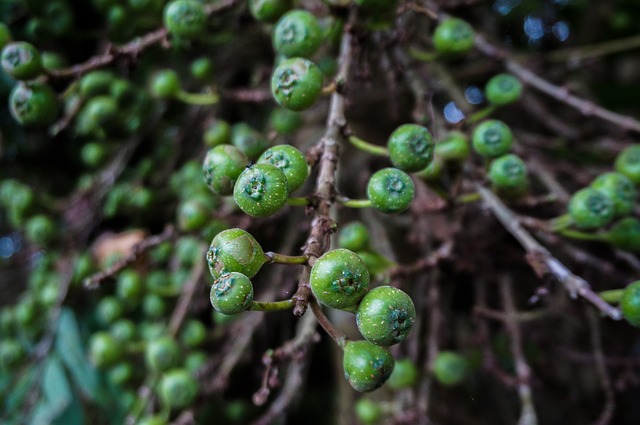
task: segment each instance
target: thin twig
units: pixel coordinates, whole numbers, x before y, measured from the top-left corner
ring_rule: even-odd
[[[605,361],[605,357],[603,352],[601,326],[600,318],[592,311],[586,311],[588,317],[591,341],[595,363],[596,371],[601,383],[605,397],[605,404],[599,417],[592,425],[605,425],[610,423],[615,409],[615,400],[611,380],[607,371]]]

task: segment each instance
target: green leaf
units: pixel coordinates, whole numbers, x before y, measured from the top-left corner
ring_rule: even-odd
[[[53,423],[55,419],[62,415],[71,403],[73,398],[70,385],[64,370],[64,365],[56,355],[52,354],[47,358],[42,377],[41,398],[39,402],[35,407],[30,422],[31,425],[47,425]]]
[[[93,400],[99,399],[98,395],[99,387],[98,375],[94,367],[89,363],[80,335],[79,327],[75,316],[73,312],[67,308],[63,308],[60,315],[56,334],[55,349],[58,354],[69,371],[74,382],[81,390],[84,395]]]
[[[32,386],[35,384],[34,379],[36,375],[37,368],[30,368],[24,371],[13,387],[12,391],[9,392],[4,402],[3,414],[6,413],[10,416],[14,414],[23,404],[24,400]]]

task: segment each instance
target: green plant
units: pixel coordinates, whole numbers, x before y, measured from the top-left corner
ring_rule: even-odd
[[[188,371],[181,369],[176,369],[166,372],[162,377],[159,387],[159,392],[160,398],[166,406],[173,408],[183,408],[189,406],[195,398],[198,392],[198,383]]]
[[[287,57],[300,57],[309,58],[316,52],[322,40],[322,32],[319,24],[315,16],[309,12],[304,10],[292,10],[287,12],[279,19],[274,28],[273,33],[273,44],[276,52]]]
[[[394,368],[395,361],[392,355],[387,348],[379,346],[367,341],[348,341],[344,348],[343,359],[343,366],[345,377],[354,389],[361,392],[370,392],[382,386],[389,378]]]
[[[577,227],[583,229],[594,229],[602,227],[611,222],[614,217],[615,206],[611,198],[601,191],[594,188],[588,187],[575,192],[571,198],[568,205],[568,213],[573,224]]]
[[[620,302],[620,306],[624,317],[632,326],[640,327],[640,280],[627,285],[624,290]]]
[[[226,121],[220,120],[216,120],[208,126],[206,130],[203,135],[205,145],[211,148],[223,144],[229,144],[231,140],[231,127]]]
[[[615,170],[625,175],[637,185],[640,184],[640,145],[634,144],[636,145],[631,145],[622,150],[618,155],[615,161]]]
[[[37,77],[41,74],[43,69],[42,60],[40,53],[32,44],[25,42],[12,42],[5,45],[0,56],[0,62],[5,73],[18,80],[31,80]]]
[[[253,301],[253,286],[249,278],[241,273],[235,272],[229,272],[220,275],[215,281],[211,288],[210,295],[210,300],[212,305],[215,310],[223,314],[236,314],[248,309]]]
[[[511,74],[503,73],[492,77],[485,86],[485,95],[489,103],[493,105],[504,105],[515,102],[521,97],[522,91],[522,84],[517,77]]]
[[[419,376],[420,374],[414,362],[409,358],[405,358],[396,361],[394,369],[388,381],[388,386],[395,390],[399,390],[412,387],[418,382]]]
[[[447,18],[436,26],[433,36],[433,41],[436,51],[447,54],[462,54],[468,52],[474,45],[474,32],[472,28],[466,21],[456,18]]]
[[[15,86],[11,93],[9,101],[10,111],[15,120],[21,124],[27,126],[43,126],[51,124],[55,119],[59,112],[59,108],[55,94],[48,85],[40,83],[32,83],[28,85],[24,84],[19,84]]]
[[[212,241],[206,257],[210,272],[214,279],[217,279],[221,274],[229,272],[238,272],[243,274],[250,278],[254,277],[267,260],[268,260],[260,245],[251,234],[241,229],[234,228],[222,231],[215,236]]]
[[[291,0],[249,0],[248,4],[250,12],[256,20],[268,22],[276,22],[285,12],[291,8]]]
[[[464,133],[456,131],[448,133],[436,142],[435,147],[435,156],[445,161],[463,161],[470,155],[470,151],[468,139]]]
[[[494,158],[502,155],[508,152],[512,145],[513,141],[513,135],[510,128],[504,123],[498,120],[487,120],[478,125],[473,131],[472,140],[472,144],[475,151],[482,156],[486,158]]]
[[[528,175],[526,165],[522,159],[516,155],[512,154],[507,154],[494,159],[490,164],[488,176],[493,186],[498,192],[502,192],[508,194],[520,194],[524,192],[528,185]]]
[[[174,70],[166,69],[158,72],[154,77],[151,83],[151,92],[155,97],[162,98],[172,98],[176,96],[181,89],[181,83],[178,75]]]
[[[600,175],[591,183],[592,187],[604,193],[613,201],[614,211],[614,217],[620,217],[626,215],[632,212],[637,198],[637,191],[632,181],[624,174],[616,172],[608,172]]]
[[[271,80],[271,90],[274,97],[278,104],[288,109],[295,111],[300,111],[308,108],[314,104],[319,96],[322,90],[323,75],[319,68],[312,62],[306,59],[300,58],[292,58],[284,61],[274,70]]]
[[[203,4],[195,0],[173,0],[166,5],[164,9],[164,13],[163,17],[165,26],[170,33],[178,37],[191,38],[195,38],[202,35],[206,27],[207,19]]]
[[[279,211],[286,202],[289,193],[289,189],[287,177],[281,169],[274,165],[267,163],[257,163],[245,169],[238,178],[234,186],[233,196],[236,203],[240,209],[249,215],[255,217],[267,217],[272,215]]]
[[[290,193],[301,187],[308,177],[308,166],[304,154],[299,150],[293,146],[289,145],[277,145],[266,150],[258,159],[257,163],[271,164],[282,170],[286,177],[289,191]]]
[[[336,249],[327,252],[317,259],[312,267],[309,282],[314,295],[320,302],[332,308],[350,310],[355,308],[368,290],[370,277],[366,264],[357,254],[347,249]]]
[[[434,360],[432,367],[432,371],[436,379],[442,384],[446,386],[454,386],[460,384],[467,376],[469,372],[469,364],[465,357],[457,353],[450,351],[440,351]]]
[[[368,229],[364,223],[355,221],[357,222],[351,222],[341,227],[338,236],[338,245],[342,248],[344,248],[355,252],[369,249],[370,237]]]
[[[157,339],[150,340],[146,343],[145,352],[145,361],[148,367],[156,371],[166,371],[178,365],[181,358],[181,349],[177,342],[171,337],[164,336]]]
[[[385,168],[374,173],[370,178],[367,187],[367,195],[373,207],[378,210],[385,213],[398,213],[407,209],[413,200],[415,193],[415,187],[409,175],[399,169],[393,168]]]
[[[359,303],[356,314],[356,320],[358,329],[365,339],[377,345],[390,346],[402,342],[408,335],[412,328],[416,318],[415,306],[408,294],[397,288],[390,286],[381,286],[370,290]]]
[[[203,162],[202,169],[205,181],[209,187],[214,193],[222,195],[232,195],[236,181],[240,175],[249,164],[249,160],[245,154],[236,147],[231,145],[219,145],[209,150]]]
[[[427,167],[433,158],[434,150],[434,143],[431,135],[427,128],[418,125],[410,124],[404,124],[397,128],[390,136],[387,143],[390,159],[395,167],[407,172],[412,172],[419,171]]]

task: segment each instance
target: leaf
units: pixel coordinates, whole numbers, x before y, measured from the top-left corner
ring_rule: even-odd
[[[73,398],[70,385],[64,370],[64,365],[56,355],[52,354],[47,358],[42,377],[42,386],[41,391],[42,397],[39,403],[35,406],[33,414],[30,421],[31,425],[46,425],[50,424],[66,410],[71,403]]]
[[[63,308],[59,317],[55,345],[56,351],[69,371],[74,382],[80,389],[84,395],[93,400],[98,399],[99,384],[97,372],[89,362],[85,352],[80,335],[79,327],[75,316],[73,312],[67,308]]]

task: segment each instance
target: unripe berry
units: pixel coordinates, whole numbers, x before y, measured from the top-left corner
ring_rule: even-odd
[[[626,215],[632,212],[637,198],[637,190],[632,181],[624,174],[617,172],[608,172],[600,175],[591,183],[591,187],[599,190],[605,193],[613,201],[614,207],[614,217],[620,217]]]
[[[282,170],[287,179],[289,193],[301,187],[308,177],[308,166],[304,154],[294,147],[290,145],[278,145],[270,148],[261,155],[256,163],[264,163],[273,165]]]
[[[356,253],[346,249],[335,249],[324,254],[316,260],[312,267],[310,277],[310,286],[315,297],[322,303],[332,308],[341,309],[353,309],[367,292],[370,280],[370,276],[366,264]]]
[[[438,52],[449,54],[460,54],[468,52],[474,46],[474,32],[471,26],[466,22],[457,18],[447,18],[440,23],[436,28],[433,37],[434,46]]]
[[[200,36],[205,30],[207,22],[207,17],[205,12],[203,3],[196,0],[173,0],[166,5],[164,11],[164,25],[170,33],[179,37],[190,38],[194,38]]]
[[[273,35],[273,44],[276,52],[287,57],[303,57],[307,58],[312,56],[318,48],[322,39],[322,32],[318,21],[314,15],[307,11],[303,10],[293,10],[284,14],[275,25]]]
[[[257,158],[268,148],[269,144],[268,140],[262,136],[259,132],[252,128],[247,123],[237,123],[231,129],[231,143],[249,158],[254,160]]]
[[[234,228],[223,231],[216,235],[212,241],[206,257],[209,269],[213,278],[217,279],[221,274],[229,272],[238,272],[243,274],[250,278],[254,277],[263,265],[268,260],[260,245],[251,234],[241,229]]]
[[[582,229],[596,229],[607,225],[614,217],[614,213],[615,209],[613,201],[603,192],[593,188],[587,187],[576,192],[571,198],[568,205],[568,212],[575,226]]]
[[[367,187],[367,192],[368,198],[375,209],[385,213],[398,213],[407,209],[413,200],[415,193],[415,187],[411,177],[401,170],[394,168],[385,168],[374,173],[369,180]]]
[[[496,191],[515,195],[520,194],[526,190],[528,184],[527,173],[527,169],[526,165],[522,159],[516,155],[512,154],[507,154],[493,160],[490,165],[488,176]]]
[[[640,253],[640,220],[635,217],[625,217],[614,223],[606,234],[605,239],[612,245],[617,248],[636,253]]]
[[[205,145],[212,148],[218,145],[230,143],[231,137],[231,127],[226,121],[218,120],[209,125],[203,136],[204,141]]]
[[[294,111],[300,111],[308,108],[313,105],[320,94],[322,90],[323,76],[319,68],[312,62],[306,59],[300,58],[294,58],[283,61],[274,71],[271,80],[271,87],[272,93],[275,99],[281,106]]]
[[[434,152],[434,143],[431,135],[427,128],[413,124],[405,124],[398,127],[390,136],[387,143],[390,159],[394,166],[406,172],[414,172],[422,170],[429,165],[433,158]]]
[[[435,150],[435,156],[445,161],[463,161],[469,156],[470,150],[467,136],[463,133],[456,131],[452,131],[444,136],[443,138],[436,143]]]
[[[615,169],[626,176],[638,186],[640,183],[640,144],[635,144],[625,148],[617,157],[615,163]]]
[[[513,135],[509,127],[501,121],[495,120],[487,120],[478,125],[474,130],[472,138],[473,147],[477,153],[486,158],[493,158],[507,153],[511,147],[513,142]]]
[[[361,222],[354,221],[347,224],[340,229],[338,236],[338,245],[343,248],[356,252],[365,250],[369,248],[370,238],[368,228]]]
[[[250,12],[255,19],[259,21],[269,22],[272,23],[277,21],[285,12],[291,8],[291,0],[249,0],[248,4]]]
[[[6,74],[18,80],[30,80],[39,76],[43,71],[41,56],[38,50],[32,44],[25,42],[13,42],[6,45],[2,50],[0,60],[2,67]]]
[[[121,358],[123,354],[123,350],[122,345],[115,340],[108,332],[97,332],[91,336],[89,343],[89,349],[90,357],[94,365],[99,368],[113,364]]]
[[[348,341],[344,348],[343,359],[343,365],[345,377],[354,389],[361,392],[370,392],[382,386],[389,378],[394,368],[395,361],[392,355],[387,348],[376,345],[368,341]]]
[[[153,96],[165,99],[175,97],[181,89],[181,85],[179,77],[175,71],[168,69],[157,72],[151,83],[151,92]]]
[[[233,272],[223,274],[217,278],[210,290],[210,300],[213,307],[216,311],[225,314],[236,314],[248,309],[253,301],[253,296],[254,292],[252,283],[248,277],[240,273]]]
[[[490,79],[485,88],[485,95],[490,104],[495,105],[504,105],[515,102],[520,98],[522,91],[522,85],[518,79],[518,78],[511,74],[499,74]]]
[[[366,425],[372,425],[379,421],[382,415],[382,409],[376,402],[364,397],[357,400],[355,407],[355,412],[357,417],[359,421]]]
[[[166,372],[163,376],[160,382],[159,389],[159,395],[164,405],[173,408],[184,408],[190,405],[194,400],[198,391],[198,383],[192,375],[188,371],[181,369],[176,369]]]
[[[437,380],[442,384],[446,386],[453,386],[462,382],[467,376],[469,367],[468,362],[462,355],[449,351],[440,351],[434,360],[433,367],[433,372]]]
[[[419,372],[416,366],[411,359],[405,357],[404,359],[396,361],[395,367],[389,379],[388,383],[389,387],[395,390],[398,390],[411,387],[418,381],[419,376]]]
[[[202,170],[205,181],[209,187],[214,193],[222,195],[229,195],[233,193],[233,189],[237,179],[239,176],[249,164],[249,160],[244,153],[234,146],[228,145],[219,145],[208,151],[203,163]]]
[[[289,192],[287,177],[282,170],[274,165],[266,163],[257,163],[245,169],[240,175],[235,183],[233,195],[235,201],[239,208],[247,214],[254,217],[268,217],[280,210],[287,200]]]
[[[10,110],[11,114],[18,123],[27,126],[43,126],[51,124],[57,116],[59,111],[58,101],[54,92],[48,85],[40,83],[34,83],[27,85],[23,84],[19,84],[15,86],[11,93],[9,101]]]
[[[173,338],[167,336],[157,339],[148,341],[145,351],[145,359],[147,366],[156,371],[165,371],[174,367],[179,363],[182,354],[179,346]]]
[[[626,286],[623,293],[620,303],[620,308],[625,319],[632,325],[636,327],[640,327],[640,281],[636,281]]]
[[[365,339],[377,345],[390,346],[403,341],[408,335],[411,330],[416,318],[415,306],[408,294],[397,288],[390,286],[380,286],[369,291],[359,303],[356,314],[357,327]]]

